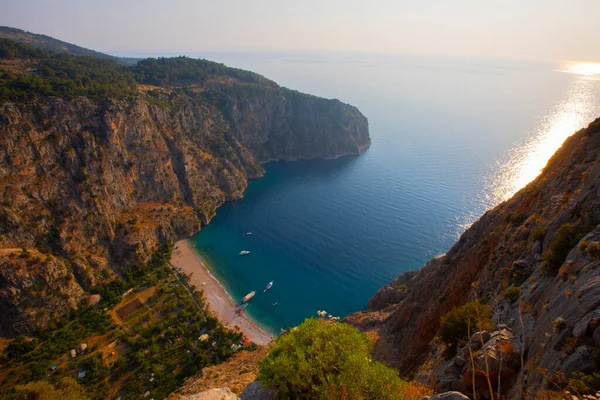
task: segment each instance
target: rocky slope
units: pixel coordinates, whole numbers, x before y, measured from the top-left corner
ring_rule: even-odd
[[[77,97],[69,100],[55,97],[40,97],[28,103],[4,101],[0,106],[0,248],[0,254],[0,335],[8,335],[33,332],[71,311],[87,292],[113,279],[123,267],[132,267],[144,262],[162,244],[192,235],[211,219],[221,204],[241,197],[249,180],[263,175],[262,162],[314,157],[329,158],[347,154],[359,154],[370,142],[366,118],[355,108],[335,100],[328,100],[294,92],[246,72],[255,82],[232,78],[238,71],[215,64],[225,75],[212,75],[211,93],[216,94],[216,101],[184,93],[180,86],[139,86],[136,93],[117,98]],[[26,71],[36,71],[30,60],[11,60],[8,67],[28,65]],[[193,91],[200,92],[209,84],[200,82],[193,85]],[[15,83],[11,97],[21,89]],[[22,248],[29,249],[27,257],[20,254]]]
[[[370,300],[366,311],[349,316],[346,320],[364,330],[376,331],[379,337],[374,356],[399,369],[402,375],[416,375],[418,379],[435,387],[436,391],[459,390],[472,395],[472,375],[486,370],[485,361],[496,392],[499,374],[501,390],[508,397],[532,397],[536,390],[553,385],[549,382],[558,370],[568,375],[576,371],[590,373],[599,369],[600,338],[600,209],[600,118],[569,138],[550,160],[540,176],[510,199],[486,213],[464,233],[446,255],[430,261],[419,272],[407,272],[379,290]],[[477,298],[486,301],[493,310],[496,327],[494,331],[481,334],[459,348],[456,356],[449,359],[444,355],[445,346],[436,337],[441,317],[454,308]],[[478,395],[489,396],[487,382],[476,382]],[[475,360],[470,362],[469,343]]]

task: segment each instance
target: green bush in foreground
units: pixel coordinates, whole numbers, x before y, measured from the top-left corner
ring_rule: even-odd
[[[372,362],[370,358],[373,345],[366,335],[348,324],[312,318],[306,320],[291,332],[278,338],[268,355],[260,364],[259,379],[264,387],[275,387],[278,391],[278,398],[327,399],[399,399],[406,385],[397,375],[396,371],[378,362]]]

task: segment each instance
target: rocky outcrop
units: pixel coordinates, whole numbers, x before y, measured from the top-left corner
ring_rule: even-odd
[[[221,364],[204,368],[197,374],[186,381],[183,386],[169,397],[170,400],[178,399],[211,389],[227,387],[234,393],[238,394],[243,399],[270,399],[274,397],[271,392],[264,389],[257,380],[259,368],[259,361],[265,357],[268,351],[267,347],[259,347],[252,351],[242,351],[236,354],[229,360]]]
[[[2,257],[0,271],[1,335],[29,333],[71,310],[85,291],[114,277],[121,267],[142,264],[162,244],[192,235],[211,220],[219,206],[242,196],[248,180],[263,176],[262,162],[274,159],[288,160],[313,157],[331,158],[346,154],[358,154],[370,143],[366,118],[352,106],[291,91],[272,84],[246,91],[248,84],[229,82],[227,86],[210,88],[224,100],[213,104],[164,87],[152,98],[143,87],[135,98],[92,100],[83,96],[69,101],[56,98],[40,100],[30,104],[2,103],[0,110],[0,248],[25,248],[44,253],[43,259],[52,255],[57,269],[62,268],[70,284],[58,291],[40,291],[37,301],[16,284],[17,277],[33,273],[27,270],[39,267]],[[55,287],[54,274],[38,279],[46,287]]]
[[[222,388],[217,388],[209,389],[205,391],[185,397],[181,397],[180,400],[236,400],[240,398],[237,395],[230,391],[230,389],[226,387]]]
[[[501,390],[509,397],[520,397],[528,390],[535,390],[548,384],[547,377],[559,371],[569,374],[575,371],[588,372],[598,369],[598,344],[596,340],[600,301],[600,156],[600,118],[569,138],[550,160],[540,176],[512,198],[486,213],[465,232],[445,256],[431,260],[420,271],[403,274],[390,285],[380,289],[369,302],[367,311],[349,316],[346,320],[364,330],[376,330],[379,338],[373,356],[399,369],[404,376],[421,369],[417,377],[439,391],[457,389],[470,393],[471,385],[465,385],[474,363],[459,350],[457,358],[448,360],[442,356],[444,346],[435,338],[441,317],[453,308],[476,298],[485,300],[492,307],[497,326],[503,326],[477,351],[493,364],[501,344],[511,349],[503,366],[491,371],[495,375],[503,375]],[[475,369],[481,360],[475,357]]]

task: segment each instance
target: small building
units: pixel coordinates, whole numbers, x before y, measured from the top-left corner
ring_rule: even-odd
[[[208,334],[204,334],[202,335],[197,339],[202,342],[209,340],[207,339],[209,339],[209,335]]]
[[[87,349],[87,344],[85,343],[81,343],[83,344],[80,344],[78,349],[80,353],[82,353],[86,351]]]
[[[77,377],[79,378],[77,379],[81,379],[86,377],[86,371],[84,370],[80,370]]]
[[[77,354],[75,349],[71,349],[69,352],[69,354],[72,359],[76,358]]]

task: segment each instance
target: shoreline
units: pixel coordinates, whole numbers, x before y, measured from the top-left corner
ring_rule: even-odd
[[[175,242],[170,264],[180,269],[187,275],[191,274],[190,283],[194,285],[199,290],[203,290],[208,305],[210,310],[213,314],[222,324],[230,329],[238,326],[241,332],[251,341],[259,345],[265,345],[271,342],[274,338],[243,312],[238,312],[234,301],[217,279],[213,276],[186,239]]]

